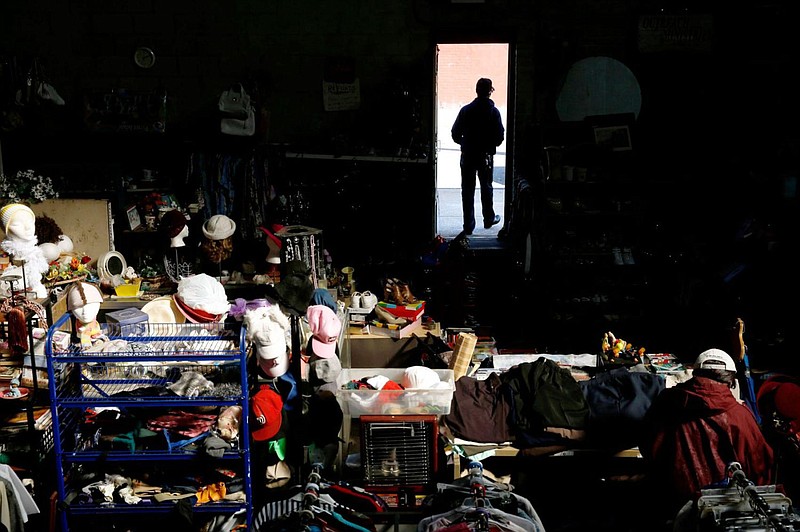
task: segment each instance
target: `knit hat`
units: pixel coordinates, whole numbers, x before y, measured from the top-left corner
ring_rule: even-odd
[[[311,345],[314,354],[321,358],[330,358],[336,356],[337,341],[341,332],[342,326],[341,321],[338,317],[335,312],[325,305],[310,305],[307,310],[307,318],[312,336]]]
[[[281,396],[271,388],[265,385],[252,397],[251,402],[252,412],[255,418],[253,425],[252,436],[254,440],[259,441],[269,440],[279,432],[281,426],[283,403]]]
[[[71,311],[77,308],[80,308],[89,303],[97,303],[99,304],[103,302],[103,297],[99,289],[94,285],[87,283],[80,282],[74,284],[67,296],[67,310]]]
[[[159,226],[160,233],[161,232],[170,238],[178,236],[187,224],[186,216],[178,209],[174,209],[164,213],[161,218]]]
[[[8,226],[14,216],[20,213],[27,213],[35,224],[36,215],[29,207],[23,204],[15,203],[4,206],[0,211],[0,222],[6,234],[8,233]]]
[[[205,237],[211,240],[222,240],[231,237],[234,233],[236,229],[236,223],[230,218],[222,214],[218,214],[210,217],[202,226],[202,231]]]
[[[719,349],[710,349],[701,353],[696,360],[695,365],[695,369],[722,369],[730,371],[737,371],[733,359],[725,352]]]

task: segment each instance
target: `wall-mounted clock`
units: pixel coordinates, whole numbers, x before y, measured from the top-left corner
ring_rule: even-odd
[[[146,69],[151,68],[155,64],[156,58],[155,54],[151,48],[145,47],[140,47],[135,50],[134,55],[134,62],[138,67]]]

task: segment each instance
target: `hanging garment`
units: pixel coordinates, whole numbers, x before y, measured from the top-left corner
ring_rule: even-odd
[[[39,514],[40,511],[33,498],[27,490],[21,480],[9,465],[5,464],[0,464],[0,479],[8,481],[13,491],[14,496],[19,504],[22,516],[23,522],[27,523],[30,515]]]

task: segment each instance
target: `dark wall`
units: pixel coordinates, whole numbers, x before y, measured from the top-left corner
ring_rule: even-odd
[[[576,60],[593,55],[607,55],[625,62],[639,79],[643,90],[642,127],[647,133],[646,143],[662,147],[665,165],[687,153],[714,156],[710,169],[720,167],[719,150],[743,146],[761,151],[793,132],[797,111],[790,81],[798,51],[789,26],[797,9],[790,2],[696,3],[686,9],[672,3],[618,1],[584,2],[489,0],[483,4],[458,4],[443,0],[259,2],[160,1],[41,0],[34,2],[4,2],[0,10],[0,56],[17,58],[22,66],[31,56],[38,56],[51,83],[78,115],[85,91],[117,88],[166,90],[169,98],[168,128],[192,135],[216,132],[215,104],[220,91],[236,81],[250,82],[269,114],[269,141],[324,145],[336,137],[357,145],[379,131],[396,87],[402,83],[420,98],[425,127],[430,125],[433,42],[446,36],[467,40],[495,36],[516,42],[516,113],[514,119],[519,157],[535,143],[534,124],[556,119],[553,102],[566,70]],[[696,51],[641,53],[637,45],[637,20],[640,15],[659,13],[712,13],[714,22],[714,46]],[[323,112],[321,84],[326,59],[341,57],[351,58],[361,84],[362,106],[358,112]],[[149,70],[138,69],[131,59],[136,46],[149,46],[158,54],[155,66]]]
[[[774,280],[754,298],[781,292],[782,262],[768,260],[795,233],[785,230],[795,221],[795,199],[783,197],[784,178],[798,174],[798,100],[793,82],[800,52],[794,26],[799,9],[796,2],[759,0],[686,2],[631,0],[488,0],[480,4],[435,0],[301,0],[287,3],[271,0],[212,1],[208,0],[36,0],[27,2],[2,2],[0,9],[0,57],[24,67],[33,56],[38,57],[50,82],[67,102],[64,108],[42,107],[20,128],[4,126],[1,136],[6,170],[47,165],[80,177],[76,183],[113,180],[131,164],[142,166],[152,159],[179,176],[183,159],[175,154],[224,141],[229,148],[244,143],[289,143],[296,149],[315,151],[358,151],[377,141],[388,151],[401,86],[419,103],[422,142],[430,142],[433,93],[432,53],[435,41],[505,39],[514,43],[513,116],[509,121],[516,174],[535,177],[539,163],[541,126],[558,122],[554,103],[568,66],[583,57],[601,55],[618,58],[634,72],[642,88],[642,107],[633,138],[642,178],[666,183],[653,208],[653,230],[666,228],[689,248],[704,247],[704,253],[686,260],[705,261],[720,269],[745,261],[759,277]],[[168,97],[166,142],[98,138],[83,131],[83,98],[88,92],[118,89],[165,91]],[[713,22],[712,38],[699,44],[644,52],[637,41],[640,15],[710,15]],[[220,92],[239,80],[246,83],[265,111],[264,131],[250,141],[219,139],[216,103]],[[321,85],[326,64],[336,58],[350,59],[361,85],[361,108],[357,111],[324,112]],[[137,69],[132,59],[136,46],[150,46],[158,56],[151,70]],[[13,95],[3,84],[2,107],[7,112]],[[742,229],[749,221],[755,231]]]

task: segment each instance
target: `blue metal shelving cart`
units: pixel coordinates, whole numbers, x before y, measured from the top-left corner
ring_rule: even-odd
[[[86,486],[109,475],[133,479],[148,478],[155,491],[181,486],[184,494],[191,478],[202,491],[204,482],[218,485],[219,475],[226,474],[231,477],[230,485],[243,492],[243,497],[212,497],[210,501],[199,500],[192,508],[192,513],[227,514],[245,512],[248,527],[252,521],[252,488],[248,418],[248,384],[244,327],[238,324],[142,323],[131,325],[101,324],[103,338],[86,351],[73,341],[66,349],[54,347],[53,336],[55,331],[71,331],[70,314],[65,314],[49,328],[46,346],[58,493],[58,516],[62,532],[87,529],[74,524],[83,519],[148,519],[148,514],[156,524],[159,515],[174,511],[177,500],[157,501],[153,496],[135,503],[125,502],[116,494],[105,498],[98,496],[97,490],[85,490]],[[241,407],[238,435],[221,452],[205,453],[202,439],[211,435],[209,428],[192,437],[168,423],[154,428],[148,420],[161,414],[181,416],[185,412],[202,412],[205,423],[226,407]],[[126,421],[132,430],[120,434]],[[179,383],[190,383],[188,387],[178,387]]]

